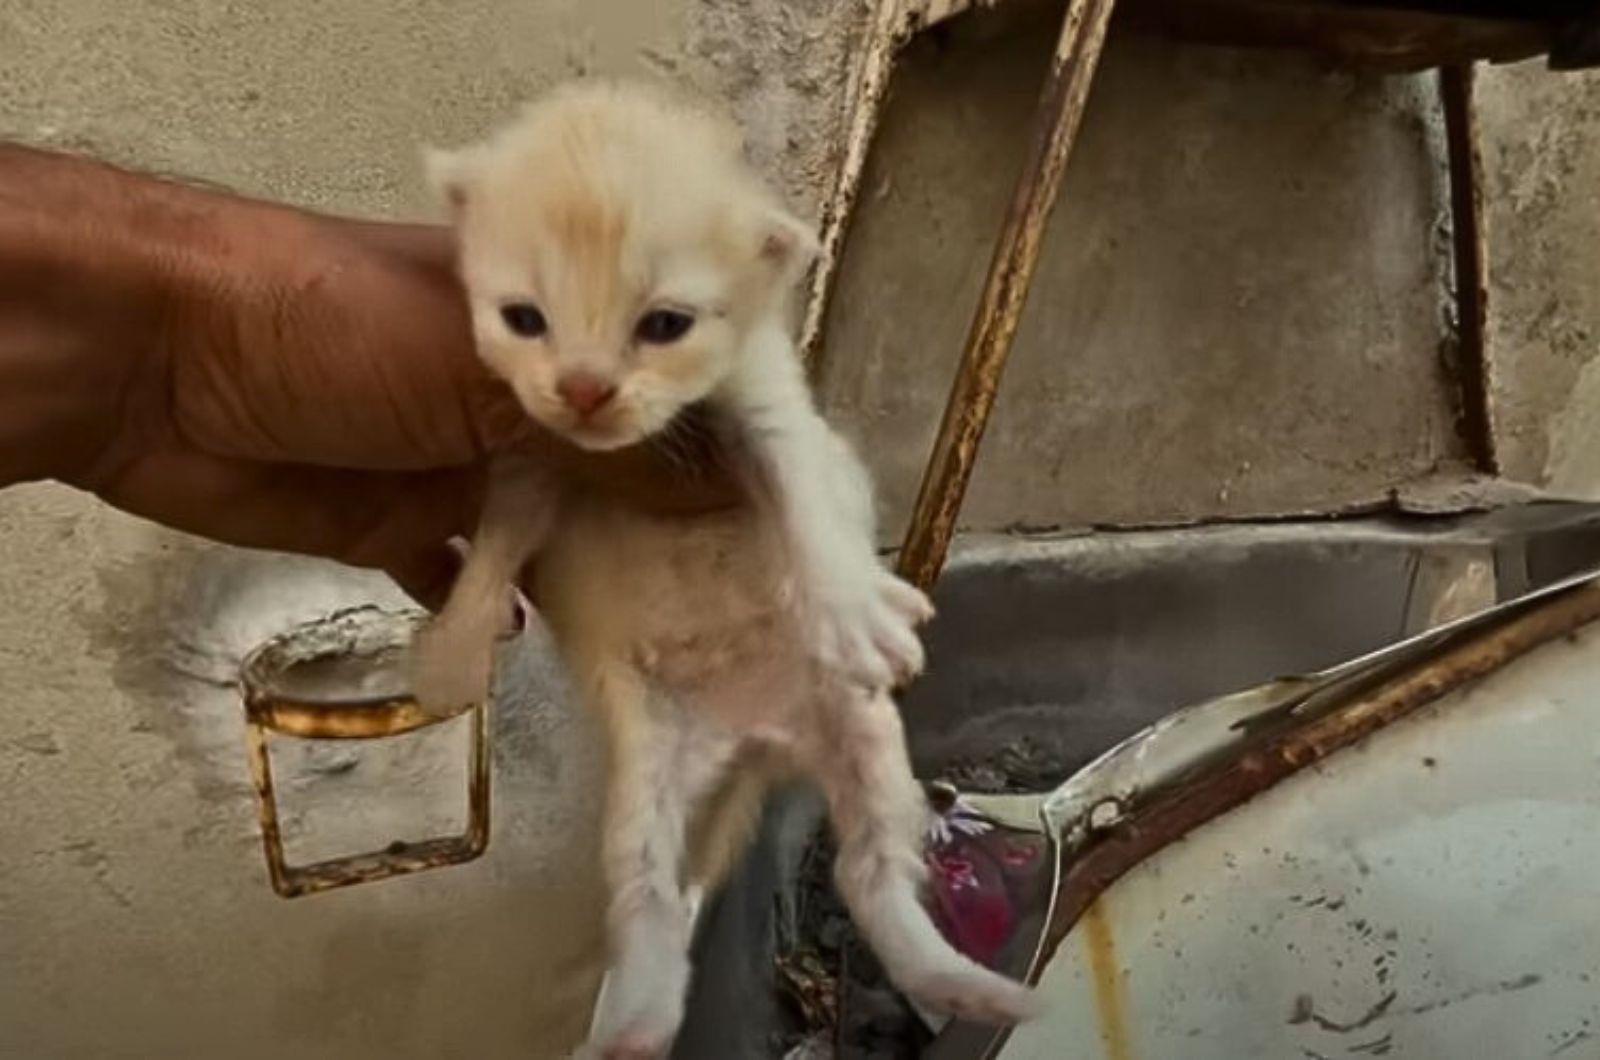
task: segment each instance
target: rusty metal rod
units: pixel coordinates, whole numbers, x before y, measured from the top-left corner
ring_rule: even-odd
[[[1460,430],[1475,466],[1485,474],[1499,474],[1500,466],[1493,425],[1491,371],[1487,339],[1488,307],[1488,272],[1482,179],[1482,156],[1474,97],[1475,69],[1471,64],[1442,67],[1439,77],[1448,151],[1458,348],[1455,366],[1461,390]]]
[[[1046,222],[1055,203],[1105,39],[1114,0],[1069,0],[1059,40],[1045,79],[1030,145],[990,266],[988,276],[947,404],[899,559],[899,573],[920,587],[930,588],[942,568],[1036,264]]]

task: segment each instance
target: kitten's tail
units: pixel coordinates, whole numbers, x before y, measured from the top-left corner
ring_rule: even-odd
[[[1037,1014],[1040,1006],[1031,988],[993,972],[960,953],[942,936],[920,898],[927,873],[921,850],[927,810],[924,792],[912,775],[897,708],[887,695],[878,695],[829,713],[828,718],[840,726],[830,741],[833,760],[820,765],[819,776],[828,792],[840,845],[834,873],[838,890],[853,918],[895,985],[919,1003],[939,1012],[990,1025],[1013,1025]]]
[[[923,875],[919,861],[913,868],[904,857],[878,857],[858,860],[841,859],[837,867],[837,884],[855,921],[883,965],[891,981],[915,1001],[937,1012],[988,1025],[1009,1026],[1037,1016],[1041,1008],[1036,994],[1030,987],[991,971],[956,950],[936,928],[918,896]]]

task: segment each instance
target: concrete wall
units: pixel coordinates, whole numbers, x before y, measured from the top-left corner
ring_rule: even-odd
[[[472,867],[287,904],[269,894],[260,862],[231,675],[245,649],[294,620],[389,593],[377,580],[321,564],[206,546],[105,510],[66,490],[42,485],[0,493],[0,806],[0,1057],[551,1057],[580,1030],[600,951],[590,829],[595,775],[592,732],[562,709],[560,685],[531,652],[518,661],[499,726],[496,829],[490,855]],[[968,515],[982,525],[1282,512],[1359,500],[1459,457],[1449,387],[1436,362],[1443,332],[1437,113],[1428,84],[1326,74],[1291,56],[1243,56],[1128,39],[1108,55]],[[207,0],[0,0],[0,136],[67,147],[325,208],[390,216],[421,210],[416,145],[467,139],[537,85],[586,70],[662,72],[738,100],[763,159],[806,207],[816,206],[834,160],[838,109],[859,0],[503,0],[248,4]],[[883,472],[890,509],[904,510],[984,264],[1045,44],[1025,15],[1022,35],[917,48],[894,105],[844,275],[826,390]],[[1496,189],[1496,389],[1508,456],[1519,473],[1585,487],[1600,475],[1586,441],[1600,426],[1585,410],[1600,311],[1591,279],[1600,158],[1592,144],[1600,82],[1512,69],[1489,77],[1484,108]],[[458,751],[447,733],[420,746],[284,750],[292,839],[359,844],[451,825]]]
[[[1437,160],[1438,106],[1428,78],[1380,80],[1318,71],[1299,57],[1193,49],[1138,37],[1115,39],[1104,58],[965,514],[971,525],[1113,523],[1320,509],[1363,501],[1460,455],[1449,383],[1439,363],[1448,259],[1439,236],[1445,184]],[[964,32],[914,49],[887,120],[830,323],[827,391],[874,454],[894,514],[906,509],[929,448],[1020,158],[1039,79],[1052,46],[1054,12],[1046,9],[994,41]]]
[[[1491,325],[1489,337],[1496,435],[1508,475],[1588,498],[1600,493],[1600,241],[1600,74],[1552,78],[1532,63],[1488,72],[1481,82],[1480,112],[1484,127],[1491,271]]]

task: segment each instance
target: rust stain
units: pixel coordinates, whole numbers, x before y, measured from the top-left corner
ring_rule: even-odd
[[[246,702],[247,715],[252,722],[274,732],[306,739],[371,739],[407,734],[459,715],[437,715],[426,713],[413,701],[406,699],[341,704],[311,703],[251,695]]]
[[[1090,970],[1098,1025],[1097,1030],[1107,1060],[1132,1060],[1133,1055],[1128,1027],[1126,993],[1117,953],[1113,931],[1105,909],[1106,899],[1103,895],[1088,907],[1083,916],[1083,942]]]

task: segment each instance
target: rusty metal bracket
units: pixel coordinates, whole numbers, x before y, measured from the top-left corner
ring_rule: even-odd
[[[284,737],[321,740],[363,740],[405,735],[451,719],[423,713],[405,687],[403,659],[418,618],[366,607],[345,611],[289,631],[262,644],[247,657],[241,670],[249,759],[266,862],[273,890],[282,897],[292,898],[474,860],[486,851],[490,824],[490,757],[487,702],[460,711],[470,724],[466,832],[412,843],[398,841],[383,849],[298,866],[287,864],[272,770],[269,733]]]

